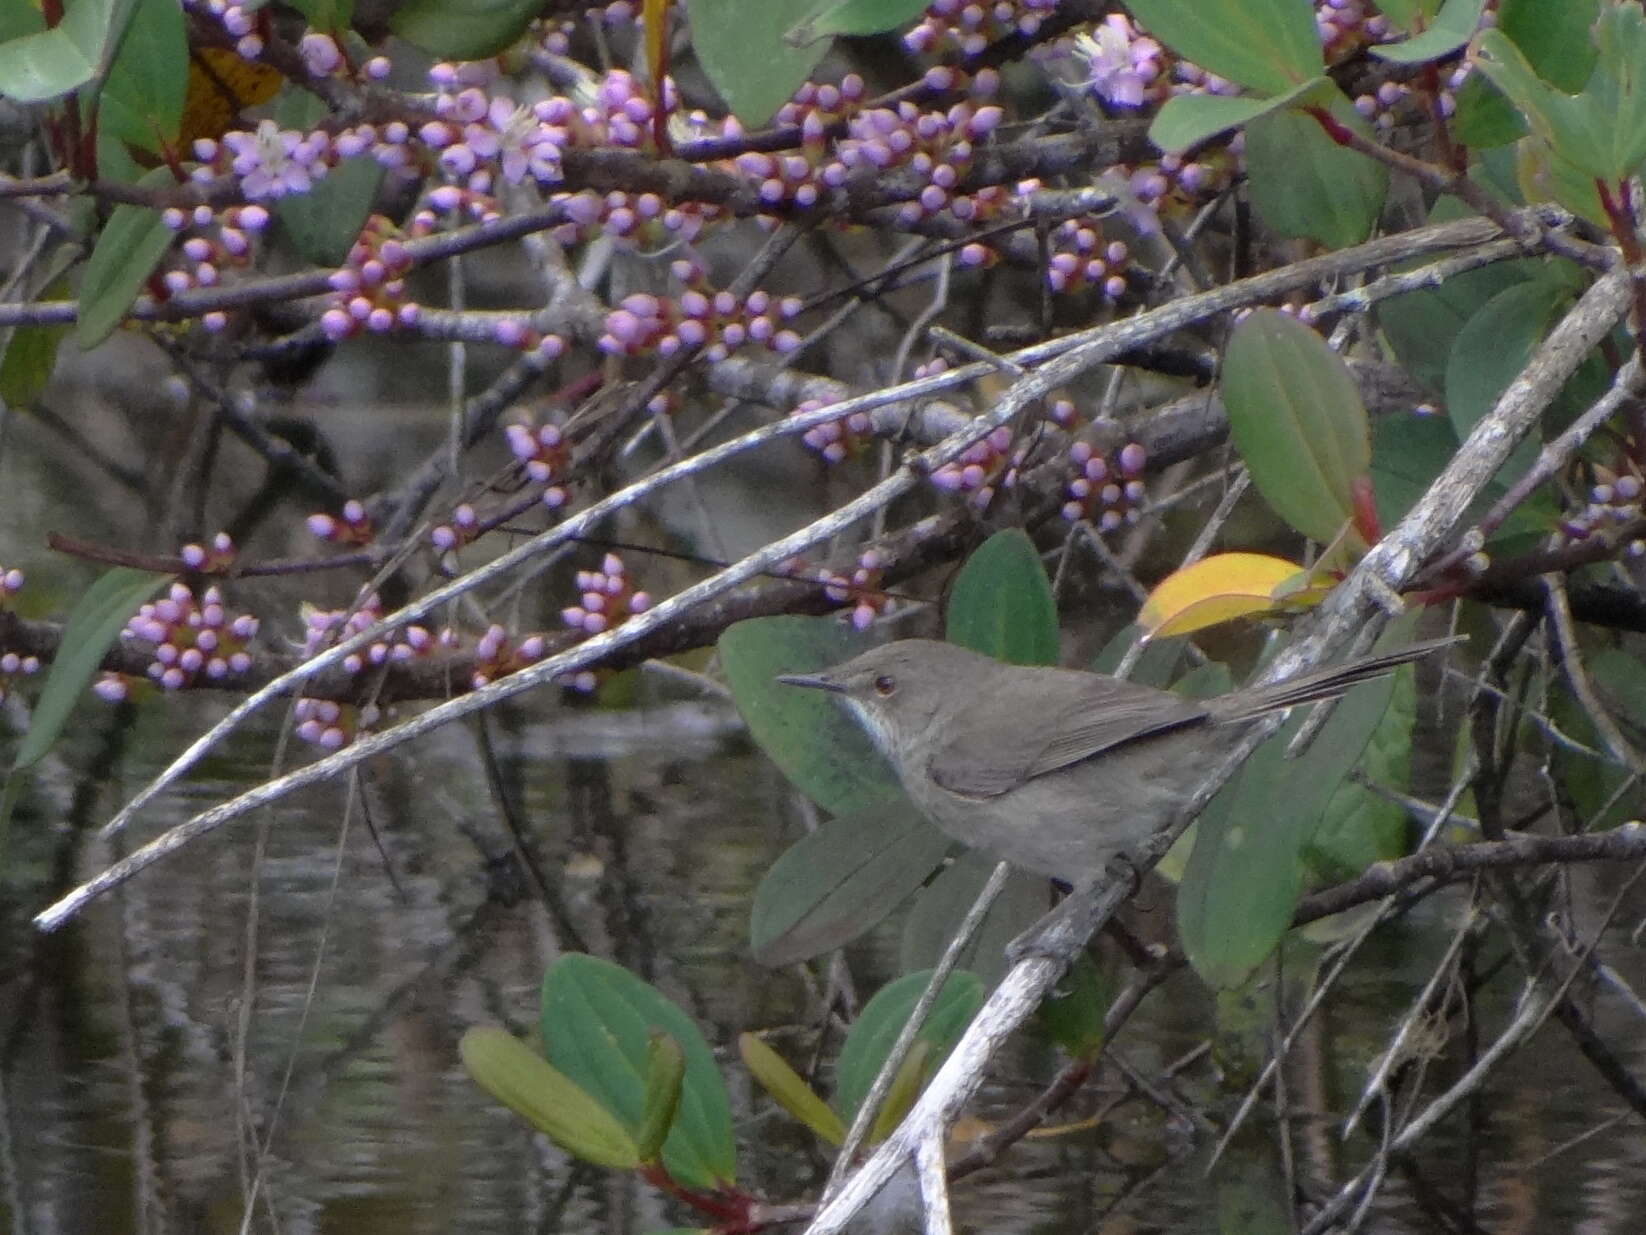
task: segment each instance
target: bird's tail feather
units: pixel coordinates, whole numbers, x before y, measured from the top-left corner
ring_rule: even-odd
[[[1215,710],[1215,720],[1222,723],[1234,723],[1251,720],[1277,710],[1338,697],[1356,685],[1386,675],[1399,667],[1464,639],[1460,636],[1421,642],[1387,652],[1374,654],[1342,665],[1330,666],[1263,687],[1237,692],[1218,701],[1229,706]]]

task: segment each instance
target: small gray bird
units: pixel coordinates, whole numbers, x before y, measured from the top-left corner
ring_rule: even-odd
[[[779,677],[786,684],[829,691],[841,696],[893,766],[910,797],[946,835],[1031,871],[1078,885],[1097,879],[1109,861],[1167,826],[1252,720],[1274,711],[1334,697],[1456,640],[1430,641],[1202,701],[1099,674],[1058,668],[1012,666],[948,643],[913,638],[882,646],[821,674]]]

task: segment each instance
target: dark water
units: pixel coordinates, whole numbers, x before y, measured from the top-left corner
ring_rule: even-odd
[[[813,1039],[818,987],[795,971],[765,972],[746,958],[745,927],[752,886],[801,826],[790,794],[719,702],[659,701],[623,713],[565,709],[539,700],[492,723],[505,788],[551,894],[548,906],[519,866],[498,806],[487,791],[475,730],[450,728],[368,771],[361,784],[366,810],[345,811],[345,785],[329,785],[207,838],[137,879],[58,936],[36,938],[25,921],[63,882],[269,774],[277,719],[243,733],[117,845],[95,840],[94,828],[208,717],[141,709],[127,724],[95,711],[42,775],[13,836],[0,941],[0,1214],[13,1232],[216,1232],[255,1231],[420,1234],[427,1232],[644,1231],[690,1223],[644,1187],[567,1161],[475,1089],[456,1066],[455,1041],[469,1023],[498,1022],[529,1032],[543,968],[575,941],[632,967],[686,1006],[722,1055],[740,1130],[744,1182],[779,1201],[812,1194],[820,1159],[802,1132],[751,1094],[733,1047],[740,1030],[791,1027],[776,1040],[801,1061]],[[1425,1145],[1415,1175],[1392,1178],[1364,1230],[1411,1233],[1440,1229],[1428,1191],[1472,1211],[1482,1230],[1639,1231],[1646,1211],[1642,1130],[1553,1025],[1495,1075],[1478,1100]],[[1136,1099],[1076,1135],[1026,1143],[956,1191],[956,1215],[969,1229],[1019,1231],[1262,1232],[1287,1230],[1284,1170],[1267,1115],[1208,1173],[1211,1137]],[[1316,1116],[1352,1105],[1370,1061],[1448,943],[1461,895],[1375,936],[1298,1047],[1288,1081],[1295,1177],[1306,1190],[1352,1173],[1369,1145]],[[1127,1064],[1187,1106],[1233,1109],[1210,1061],[1236,1069],[1225,1043],[1166,1082],[1161,1071],[1203,1043],[1213,1003],[1186,974],[1154,993],[1116,1045]],[[1002,1114],[1047,1076],[1050,1053],[1029,1043],[1004,1062],[981,1114]],[[1637,1071],[1645,1067],[1640,1018],[1615,992],[1588,1001],[1599,1028]],[[888,975],[897,941],[889,930],[850,953],[863,992]],[[1504,978],[1477,1005],[1483,1043],[1506,1021],[1516,989]],[[1063,1118],[1078,1119],[1125,1089],[1109,1072]],[[1646,967],[1621,931],[1609,961],[1638,987]],[[1617,874],[1581,874],[1580,903],[1607,901]],[[1458,1074],[1460,1059],[1447,1049],[1429,1061],[1434,1088]]]

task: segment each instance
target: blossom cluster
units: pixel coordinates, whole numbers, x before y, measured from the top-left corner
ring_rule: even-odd
[[[230,615],[219,587],[209,586],[198,594],[188,585],[175,581],[161,599],[143,605],[120,632],[124,642],[150,645],[150,661],[145,670],[148,678],[167,691],[178,691],[201,680],[217,683],[247,671],[253,661],[247,647],[258,632],[260,620],[251,614]],[[112,702],[129,698],[134,682],[122,673],[105,673],[92,688],[100,697]]]
[[[1102,532],[1109,532],[1138,520],[1146,493],[1142,478],[1146,463],[1145,449],[1136,442],[1128,443],[1111,457],[1101,454],[1087,441],[1077,441],[1069,449],[1069,461],[1077,473],[1067,486],[1068,497],[1062,508],[1062,515],[1070,521],[1089,520]]]
[[[652,352],[667,356],[684,349],[701,349],[709,360],[720,360],[745,343],[757,344],[784,355],[795,350],[802,340],[798,333],[781,325],[800,314],[803,302],[793,297],[777,298],[758,288],[741,299],[728,290],[712,288],[699,264],[685,258],[672,262],[671,271],[684,288],[678,297],[666,299],[646,293],[629,294],[605,319],[605,331],[598,342],[601,350],[614,355],[631,355]]]

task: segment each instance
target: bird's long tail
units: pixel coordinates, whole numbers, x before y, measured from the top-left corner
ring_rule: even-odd
[[[1386,675],[1402,665],[1422,658],[1440,649],[1465,640],[1459,636],[1422,642],[1387,652],[1374,654],[1342,665],[1330,666],[1263,687],[1235,692],[1216,701],[1213,709],[1214,719],[1221,723],[1234,723],[1251,720],[1273,711],[1337,697],[1359,684]]]

